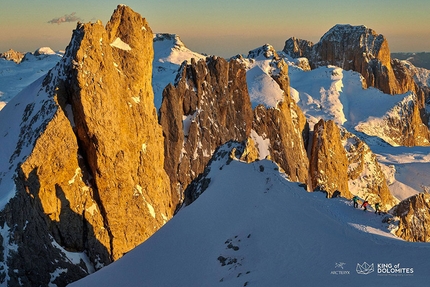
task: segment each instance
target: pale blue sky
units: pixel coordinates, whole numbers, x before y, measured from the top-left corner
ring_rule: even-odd
[[[314,0],[291,1],[285,0],[235,0],[202,0],[198,1],[184,0],[130,0],[123,2],[108,0],[104,1],[86,0],[1,0],[0,17],[0,53],[10,48],[24,52],[33,51],[42,46],[49,46],[55,50],[64,49],[68,44],[77,19],[87,22],[99,19],[105,24],[118,4],[126,4],[147,19],[153,31],[178,34],[186,45],[192,50],[226,57],[245,52],[267,43],[271,44],[278,50],[283,49],[284,41],[293,36],[317,42],[321,36],[336,24],[366,25],[387,38],[392,52],[410,51],[411,52],[430,51],[430,0],[412,0],[408,1],[394,0],[328,0],[324,1]],[[47,23],[68,14],[72,21],[59,24]]]

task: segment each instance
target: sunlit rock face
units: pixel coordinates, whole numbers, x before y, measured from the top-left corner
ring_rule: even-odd
[[[172,216],[174,208],[172,204],[169,179],[164,169],[164,141],[155,108],[151,83],[153,52],[153,34],[145,19],[126,6],[120,4],[105,27],[100,22],[84,24],[78,23],[64,57],[55,68],[49,72],[35,97],[36,101],[25,108],[18,142],[9,162],[21,161],[17,164],[15,177],[16,194],[9,202],[0,216],[3,228],[9,226],[7,237],[3,237],[3,246],[11,246],[16,249],[3,249],[3,280],[12,285],[22,284],[30,286],[55,284],[63,286],[119,258],[153,234]],[[88,261],[76,262],[66,250],[79,254]]]
[[[402,62],[391,58],[387,39],[373,30],[364,26],[336,25],[323,35],[318,43],[314,44],[311,42],[295,38],[291,38],[287,40],[283,51],[294,57],[307,57],[312,68],[329,65],[334,65],[345,69],[359,72],[364,78],[365,87],[375,87],[388,94],[402,94],[410,91],[415,93],[408,103],[398,107],[401,111],[394,110],[381,126],[385,129],[382,133],[387,135],[390,144],[412,146],[429,146],[430,134],[427,124],[428,120],[425,110],[425,102],[428,95],[428,90],[418,86],[414,81],[413,74]]]
[[[24,54],[20,52],[16,51],[12,49],[9,49],[9,50],[3,53],[0,53],[0,58],[6,59],[6,60],[15,62],[16,63],[20,63],[24,57]]]
[[[399,225],[396,231],[396,235],[408,241],[430,242],[430,194],[426,193],[420,193],[404,200],[397,205],[393,210],[393,214],[399,218]]]
[[[257,106],[254,110],[254,115],[253,128],[260,137],[270,141],[270,145],[269,149],[271,158],[282,168],[292,181],[307,183],[308,175],[309,162],[306,150],[309,130],[307,121],[303,113],[289,94],[290,89],[288,73],[288,65],[281,59],[273,59],[276,66],[276,72],[272,74],[273,78],[279,85],[284,94],[282,100],[277,103],[276,107],[266,107],[262,105]]]
[[[351,193],[367,200],[372,205],[380,203],[381,210],[385,211],[389,210],[398,203],[389,190],[386,178],[381,167],[378,162],[375,154],[372,152],[367,144],[356,136],[341,128],[341,142],[345,149],[348,162],[348,185]]]
[[[368,86],[376,87],[389,94],[398,94],[416,90],[416,86],[412,78],[407,71],[398,69],[398,63],[391,60],[388,42],[384,36],[365,26],[336,25],[323,35],[318,43],[314,43],[304,40],[295,38],[291,38],[286,41],[283,51],[296,58],[301,57],[305,57],[309,59],[310,63],[313,68],[320,66],[335,65],[347,70],[353,70],[362,74],[365,79]]]
[[[311,185],[311,190],[321,190],[327,192],[328,197],[339,195],[348,198],[352,198],[348,184],[348,161],[344,147],[341,141],[340,131],[336,124],[332,121],[327,121],[321,120],[314,126],[314,133],[311,148],[309,180]]]

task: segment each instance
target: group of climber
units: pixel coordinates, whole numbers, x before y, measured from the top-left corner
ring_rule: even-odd
[[[364,200],[361,205],[360,208],[364,208],[364,211],[367,211],[368,206],[370,205],[368,201],[366,200]],[[352,199],[353,201],[354,208],[358,208],[358,205],[359,197],[355,195]],[[375,204],[375,215],[377,212],[380,216],[381,212],[380,208],[380,204],[379,202]]]

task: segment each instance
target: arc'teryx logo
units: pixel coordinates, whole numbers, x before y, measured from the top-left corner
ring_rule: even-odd
[[[335,275],[350,275],[350,271],[348,270],[343,270],[346,263],[342,262],[337,263],[336,261],[335,265],[335,269],[337,270],[332,270],[330,273],[330,274]],[[340,269],[342,270],[339,270]]]
[[[374,272],[374,263],[370,264],[369,264],[366,262],[365,262],[362,264],[357,263],[356,271],[358,274],[367,275]]]

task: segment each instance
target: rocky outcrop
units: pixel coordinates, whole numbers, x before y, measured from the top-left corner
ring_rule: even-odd
[[[211,181],[209,175],[212,168],[222,169],[225,164],[230,164],[232,160],[246,157],[247,152],[245,147],[250,145],[248,141],[239,143],[235,141],[229,141],[224,144],[220,146],[215,150],[210,159],[205,167],[203,172],[193,179],[193,180],[187,187],[184,193],[185,199],[184,197],[183,206],[187,206],[196,200],[208,187]]]
[[[63,286],[119,258],[149,237],[171,217],[173,212],[169,179],[163,168],[164,158],[164,148],[162,130],[158,123],[151,86],[153,51],[152,44],[153,34],[146,20],[126,6],[120,4],[105,27],[100,23],[78,24],[64,58],[46,77],[37,97],[43,103],[39,111],[35,108],[40,104],[31,103],[25,108],[18,144],[8,163],[17,163],[15,179],[16,193],[0,214],[0,225],[3,229],[3,257],[2,281],[15,286],[18,281],[27,286],[56,284]],[[75,252],[83,258],[88,257],[87,263],[74,261],[68,252]]]
[[[284,46],[283,51],[289,55],[294,58],[299,58],[304,57],[308,58],[312,53],[312,49],[314,44],[313,42],[307,40],[301,39],[295,37],[291,37],[286,41]]]
[[[249,161],[264,157],[259,151],[255,140],[270,142],[269,147],[270,158],[277,162],[280,166],[293,181],[307,182],[308,172],[308,161],[306,150],[308,132],[306,119],[296,104],[289,96],[289,88],[288,65],[278,57],[272,46],[266,45],[261,49],[257,49],[252,52],[252,57],[274,58],[272,63],[273,69],[271,76],[284,93],[282,100],[274,107],[267,107],[261,104],[252,111],[250,99],[247,88],[245,64],[243,58],[233,59],[228,62],[222,58],[210,57],[205,60],[192,60],[190,64],[183,64],[175,84],[167,86],[163,94],[163,101],[160,111],[160,122],[163,127],[165,138],[166,169],[172,182],[172,190],[177,193],[178,204],[181,194],[191,181],[201,174],[216,148],[230,140],[241,142],[247,140],[249,146],[243,156],[243,160]]]
[[[146,20],[126,6],[121,5],[116,9],[105,29],[100,23],[80,25],[75,33],[74,39],[78,44],[69,52],[75,55],[70,84],[71,92],[67,99],[71,103],[77,139],[95,183],[101,212],[106,214],[105,224],[110,235],[110,248],[112,259],[116,260],[129,250],[153,234],[171,215],[170,191],[168,178],[162,167],[164,153],[162,131],[159,125],[155,108],[151,83],[153,52],[152,44],[153,34]]]
[[[263,105],[257,106],[254,110],[254,115],[253,128],[259,136],[270,141],[270,145],[269,149],[272,159],[282,168],[292,181],[307,183],[309,163],[306,151],[309,129],[305,116],[295,102],[290,96],[289,91],[288,65],[281,59],[274,58],[278,72],[271,74],[273,78],[284,92],[283,100],[277,104],[276,108],[267,108]]]
[[[391,60],[388,42],[384,36],[364,26],[337,25],[332,28],[322,37],[318,43],[314,44],[308,41],[295,38],[291,38],[286,41],[283,51],[293,57],[307,57],[311,64],[312,68],[329,65],[335,65],[344,69],[356,71],[362,74],[365,79],[368,86],[372,86],[378,88],[388,94],[400,94],[410,91],[417,91],[415,83],[407,71],[400,69],[398,63]]]
[[[377,125],[375,119],[359,123],[355,128],[358,131],[360,131],[372,136],[377,136],[394,146],[430,146],[430,132],[427,126],[423,122],[421,115],[419,99],[414,93],[410,93],[399,102],[381,118],[379,119]]]
[[[9,50],[3,53],[0,53],[0,58],[3,58],[9,61],[13,61],[18,64],[19,63],[21,62],[24,57],[24,54],[20,52],[14,51],[13,49],[9,49]]]
[[[421,193],[404,200],[392,210],[393,215],[399,217],[399,223],[398,228],[395,233],[398,236],[408,241],[430,242],[430,194],[426,193]]]
[[[310,154],[310,177],[309,179],[311,190],[319,190],[327,192],[328,197],[339,194],[343,197],[350,198],[352,197],[348,185],[348,168],[349,164],[345,149],[341,141],[340,131],[336,124],[332,121],[328,121],[320,120],[314,127],[314,131]]]
[[[374,153],[370,149],[368,145],[356,136],[341,128],[341,141],[346,153],[348,161],[348,182],[349,190],[355,195],[368,200],[371,205],[378,203],[381,203],[381,210],[385,211],[389,210],[398,203],[391,193],[388,187],[386,178],[380,166]]]
[[[254,111],[254,117],[253,128],[257,134],[265,140],[269,140],[270,144],[269,150],[271,158],[274,161],[281,167],[290,179],[290,180],[305,183],[307,183],[309,162],[306,152],[306,143],[308,127],[304,116],[292,100],[288,99],[279,103],[277,108],[267,108],[262,105],[257,106]]]
[[[235,60],[228,61],[218,57],[211,57],[197,61],[192,59],[191,63],[185,62],[182,66],[175,84],[167,86],[163,93],[163,99],[159,114],[165,140],[165,152],[166,160],[164,166],[170,178],[172,186],[172,196],[175,203],[179,203],[183,193],[188,184],[202,172],[217,147],[230,140],[243,141],[247,139],[251,132],[252,122],[252,109],[246,86],[245,69]]]
[[[388,42],[384,36],[364,26],[337,25],[332,28],[315,44],[301,39],[291,38],[286,41],[283,51],[293,57],[304,57],[308,58],[312,68],[320,66],[333,65],[343,68],[345,70],[351,70],[359,72],[364,78],[367,87],[375,87],[388,94],[401,94],[411,91],[417,95],[417,99],[412,113],[403,115],[403,120],[408,123],[408,132],[413,131],[408,138],[395,144],[411,146],[412,145],[427,145],[430,138],[427,125],[428,121],[427,113],[425,111],[425,104],[426,100],[429,96],[429,91],[418,86],[414,80],[413,75],[410,71],[402,62],[395,59],[391,59]],[[404,123],[393,119],[387,128],[400,129],[403,135],[409,134],[400,128]]]

